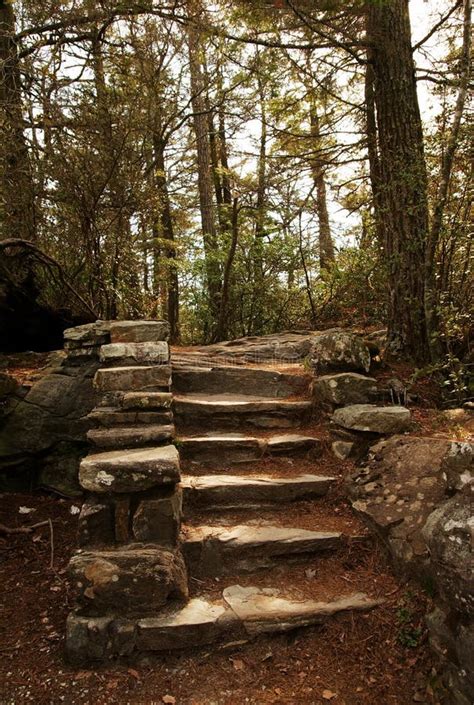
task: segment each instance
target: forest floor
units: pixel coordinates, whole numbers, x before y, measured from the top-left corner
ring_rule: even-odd
[[[179,705],[235,705],[271,703],[313,705],[407,705],[411,703],[437,703],[434,694],[436,675],[427,646],[423,617],[429,607],[429,597],[413,585],[397,582],[379,548],[360,548],[356,555],[357,569],[387,599],[383,606],[366,614],[340,616],[323,626],[270,637],[262,637],[250,643],[150,658],[146,657],[127,663],[111,663],[80,670],[69,667],[64,660],[65,619],[73,603],[66,572],[67,564],[76,544],[77,502],[37,493],[0,495],[0,523],[13,527],[51,520],[53,525],[53,543],[48,524],[29,534],[11,534],[0,539],[0,705],[75,703],[95,705],[148,705],[164,703]],[[323,561],[321,579],[329,580],[335,572],[331,560]],[[292,579],[305,581],[304,568],[292,567]],[[349,581],[352,567],[350,556],[342,556]]]
[[[114,662],[83,669],[70,668],[64,660],[65,622],[73,601],[66,568],[75,548],[79,500],[69,500],[39,491],[34,494],[0,494],[0,524],[15,528],[52,520],[53,536],[48,523],[27,534],[0,535],[0,705],[54,705],[58,704],[119,705],[262,705],[269,703],[292,705],[406,705],[413,703],[438,704],[436,666],[428,648],[423,616],[430,610],[430,597],[415,584],[397,580],[382,549],[375,543],[362,543],[339,555],[318,561],[317,583],[329,584],[336,574],[350,586],[353,570],[385,600],[383,606],[364,614],[338,616],[324,625],[280,635],[262,636],[252,642],[141,658],[128,662]],[[421,404],[412,410],[417,422],[416,435],[456,435],[456,428],[437,411],[420,386]],[[335,511],[352,522],[351,511],[340,490],[329,497]],[[303,567],[291,566],[288,576],[304,590],[312,576]],[[16,369],[19,378],[28,378],[35,368],[26,360]],[[334,458],[325,452],[327,472],[334,473]],[[16,366],[8,363],[9,372]]]

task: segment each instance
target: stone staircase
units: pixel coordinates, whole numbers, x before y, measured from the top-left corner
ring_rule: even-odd
[[[324,443],[311,426],[314,403],[311,375],[290,369],[260,366],[208,366],[173,360],[173,382],[164,322],[120,322],[110,324],[110,342],[101,343],[100,356],[103,366],[96,374],[95,385],[102,395],[102,402],[89,414],[91,453],[81,462],[80,482],[88,493],[80,517],[80,549],[72,559],[70,566],[76,590],[76,608],[68,618],[67,649],[71,662],[79,663],[142,652],[184,648],[222,641],[247,640],[258,634],[321,623],[340,612],[370,610],[380,602],[366,593],[349,590],[336,594],[303,591],[284,576],[297,565],[315,572],[322,557],[340,552],[365,540],[364,536],[351,533],[337,515],[320,511],[337,479],[317,470]],[[306,512],[298,513],[302,502]]]

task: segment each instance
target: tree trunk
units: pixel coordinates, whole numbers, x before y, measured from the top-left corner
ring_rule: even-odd
[[[310,109],[310,124],[312,140],[312,148],[316,153],[311,159],[311,166],[313,181],[316,193],[316,205],[319,227],[319,252],[320,270],[329,270],[335,261],[334,245],[331,233],[327,203],[326,182],[324,172],[324,163],[318,156],[317,151],[320,147],[321,140],[319,116],[314,101],[312,99]]]
[[[220,307],[221,279],[214,201],[213,196],[214,187],[208,117],[206,107],[206,86],[202,62],[200,56],[202,49],[199,33],[191,23],[188,28],[188,40],[191,86],[191,99],[194,117],[194,129],[196,140],[196,145],[198,168],[198,186],[205,260],[206,275],[211,317],[211,338],[214,334],[214,329],[217,322]]]
[[[179,287],[178,274],[176,266],[176,248],[173,223],[166,174],[165,160],[164,156],[165,144],[158,126],[153,138],[153,149],[156,168],[155,184],[158,192],[160,207],[159,221],[157,229],[158,236],[163,243],[164,252],[166,259],[166,277],[167,281],[166,302],[167,317],[170,327],[170,338],[173,343],[179,339]]]
[[[35,194],[29,154],[23,127],[24,123],[21,90],[21,80],[15,36],[15,20],[12,3],[0,0],[0,166],[1,170],[0,199],[0,217],[4,221],[4,225],[0,230],[7,237],[14,237],[32,241],[36,240]]]
[[[366,67],[365,80],[365,100],[366,122],[365,126],[367,138],[367,147],[369,166],[369,171],[372,194],[375,231],[377,241],[380,247],[384,247],[384,235],[382,214],[382,210],[380,202],[380,191],[381,187],[380,178],[380,165],[377,140],[377,127],[375,103],[374,88],[374,72],[371,60],[371,48],[367,51],[369,60]]]
[[[471,65],[472,0],[464,0],[463,9],[463,41],[460,65],[460,80],[453,118],[446,146],[443,154],[439,184],[433,210],[433,215],[426,253],[425,282],[425,313],[429,326],[433,330],[439,327],[437,308],[438,299],[435,262],[438,245],[442,230],[444,214],[447,201],[452,170],[461,126],[461,122],[468,93]],[[432,337],[430,341],[432,358],[438,358],[442,352],[438,337]]]
[[[374,96],[377,115],[377,128],[380,164],[380,200],[374,203],[383,224],[384,248],[388,269],[390,295],[388,324],[389,348],[392,352],[409,356],[422,363],[429,358],[429,332],[424,309],[424,273],[428,226],[427,183],[421,120],[417,97],[408,8],[408,0],[388,0],[382,3],[368,3],[367,8],[367,38],[371,51],[370,59],[374,74]]]

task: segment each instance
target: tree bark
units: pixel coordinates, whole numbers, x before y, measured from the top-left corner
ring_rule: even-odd
[[[312,148],[316,153],[311,159],[311,170],[316,193],[316,205],[319,227],[319,261],[321,270],[329,270],[335,261],[334,245],[331,232],[327,203],[327,199],[326,182],[324,172],[324,163],[318,156],[317,151],[320,147],[321,140],[319,116],[314,99],[312,99],[310,109],[310,125],[312,141]]]
[[[153,137],[153,155],[156,168],[155,177],[155,184],[158,192],[160,208],[159,219],[157,230],[157,235],[163,242],[163,247],[166,260],[166,277],[167,281],[166,302],[166,309],[167,317],[170,327],[170,338],[173,343],[177,342],[179,338],[179,283],[176,265],[176,246],[166,172],[165,157],[164,153],[165,145],[161,132],[160,126],[156,126],[156,130]]]
[[[0,219],[4,219],[4,225],[0,232],[4,230],[4,237],[16,237],[35,242],[37,235],[36,228],[35,193],[29,153],[23,127],[24,123],[23,115],[20,71],[17,46],[15,38],[15,20],[12,3],[0,0],[0,166],[1,170],[0,203]]]
[[[206,86],[203,65],[200,55],[203,49],[198,30],[191,23],[188,27],[188,40],[191,86],[191,100],[193,112],[198,168],[198,185],[207,286],[210,307],[211,321],[210,330],[212,339],[220,310],[221,279],[215,209],[213,194],[214,188],[208,117],[206,106]],[[194,8],[190,1],[190,11],[196,10],[199,12],[200,8]]]
[[[436,273],[435,262],[438,245],[442,229],[444,213],[448,197],[449,187],[455,154],[457,147],[462,117],[468,92],[471,69],[471,60],[472,0],[464,0],[463,7],[463,40],[460,64],[460,80],[453,118],[445,150],[442,159],[439,185],[433,210],[433,216],[427,244],[425,267],[425,313],[430,329],[437,329],[439,325],[437,310]],[[439,357],[441,351],[438,339],[435,337],[430,340],[432,358]]]
[[[377,115],[377,130],[380,166],[380,199],[374,203],[383,226],[384,250],[387,263],[390,294],[388,324],[389,349],[394,353],[411,357],[422,364],[429,358],[429,338],[432,333],[428,328],[424,307],[425,279],[424,275],[428,227],[427,181],[421,120],[417,96],[408,7],[408,0],[387,0],[382,3],[369,2],[367,6],[367,38],[371,51],[370,59],[374,75],[374,96]]]

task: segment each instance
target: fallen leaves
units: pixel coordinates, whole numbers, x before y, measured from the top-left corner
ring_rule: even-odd
[[[330,701],[336,698],[337,698],[337,693],[331,691],[326,689],[322,693],[322,698],[327,701]]]
[[[166,694],[162,698],[162,702],[166,704],[167,705],[175,705],[176,701],[176,699],[174,696]]]

